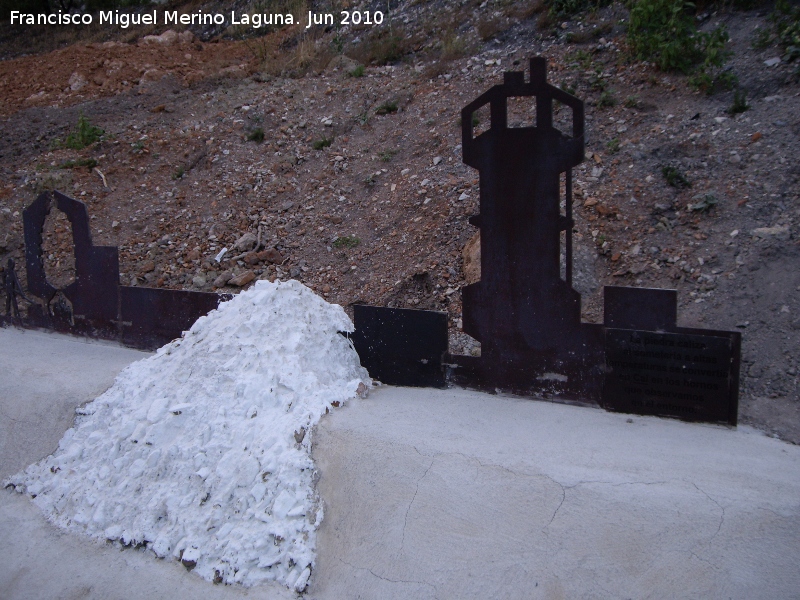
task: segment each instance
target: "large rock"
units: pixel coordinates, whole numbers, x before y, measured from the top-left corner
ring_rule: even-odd
[[[284,257],[276,248],[272,248],[259,252],[257,255],[259,260],[263,260],[268,262],[272,264],[280,264],[284,261]]]
[[[220,288],[226,285],[233,277],[233,273],[230,271],[224,271],[217,277],[213,283],[214,287]]]
[[[251,270],[249,270],[237,276],[230,279],[228,283],[233,286],[243,287],[255,279],[255,273]]]
[[[332,71],[337,69],[344,72],[349,73],[356,69],[360,64],[360,63],[344,55],[338,55],[329,62],[326,68],[327,71]]]
[[[168,30],[160,35],[149,35],[142,38],[141,43],[144,44],[150,44],[173,45],[181,41],[185,41],[180,38],[178,33],[173,30]]]
[[[249,232],[244,234],[235,242],[234,247],[237,250],[241,252],[246,252],[253,249],[257,242],[257,237],[253,234]]]
[[[790,240],[791,232],[788,226],[776,226],[770,227],[765,227],[757,228],[752,231],[752,236],[763,238],[775,238],[781,240]]]
[[[462,252],[463,262],[463,270],[466,283],[471,284],[478,282],[481,277],[481,259],[480,236],[480,230],[467,242]]]
[[[78,91],[85,87],[88,83],[87,79],[81,74],[77,72],[73,72],[68,82],[71,91]]]

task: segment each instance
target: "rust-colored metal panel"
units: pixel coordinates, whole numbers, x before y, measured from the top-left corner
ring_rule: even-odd
[[[448,347],[447,314],[442,312],[407,309],[397,309],[360,305],[353,305],[355,331],[350,337],[364,367],[368,370],[370,376],[386,384],[416,387],[444,387],[446,383],[442,360]]]
[[[182,335],[183,331],[190,329],[197,319],[216,309],[221,301],[230,299],[231,295],[139,287],[121,286],[120,293],[122,342],[130,346],[149,350],[157,348]]]

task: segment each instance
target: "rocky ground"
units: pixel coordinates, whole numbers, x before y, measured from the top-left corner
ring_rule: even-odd
[[[367,31],[353,32],[336,48],[345,54],[315,51],[306,74],[291,76],[291,60],[276,70],[274,54],[254,50],[254,40],[230,41],[210,32],[71,45],[48,53],[0,61],[0,259],[23,262],[22,211],[42,189],[58,189],[88,203],[95,244],[119,246],[123,284],[233,292],[260,278],[298,279],[331,301],[444,310],[450,315],[452,346],[456,351],[478,353],[478,344],[460,332],[460,288],[465,284],[464,249],[476,231],[466,220],[478,211],[478,175],[461,162],[460,108],[501,79],[503,71],[524,69],[531,55],[547,56],[550,80],[587,100],[587,158],[575,173],[576,288],[583,294],[583,319],[602,321],[602,284],[677,288],[680,325],[740,330],[744,336],[740,419],[796,443],[800,440],[800,269],[800,152],[800,87],[793,65],[769,60],[782,55],[777,45],[753,50],[756,28],[770,28],[766,11],[711,14],[703,27],[726,23],[734,53],[729,63],[747,97],[750,110],[732,115],[733,91],[708,96],[691,90],[684,78],[626,58],[620,5],[541,29],[541,19],[523,7],[499,12],[474,3],[461,24],[432,27],[438,4],[416,3],[397,7],[394,23],[403,23],[406,57],[386,66],[371,65],[380,37]],[[69,233],[55,211],[46,229],[47,269],[52,281],[62,286],[70,279]],[[79,151],[63,147],[81,117],[105,132],[101,140]],[[663,168],[673,168],[685,181],[666,182]],[[331,35],[317,39],[312,48],[330,47]],[[563,110],[555,116],[564,127],[570,118]],[[523,105],[511,117],[530,118]]]

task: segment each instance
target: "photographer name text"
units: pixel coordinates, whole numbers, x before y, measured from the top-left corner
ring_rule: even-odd
[[[161,11],[161,20],[158,11],[139,13],[129,13],[116,11],[100,11],[97,16],[89,13],[68,13],[60,11],[48,14],[41,13],[35,14],[11,11],[11,25],[90,25],[96,21],[102,25],[116,25],[124,29],[131,26],[146,25],[173,25],[218,26],[222,25],[247,26],[257,29],[264,27],[279,27],[301,24],[300,18],[290,13],[241,13],[231,12],[229,18],[220,13],[208,13],[201,11],[190,13],[180,13],[176,11]],[[338,20],[334,13],[316,13],[308,10],[304,23],[306,29],[315,26],[380,25],[385,19],[382,11],[339,11]]]

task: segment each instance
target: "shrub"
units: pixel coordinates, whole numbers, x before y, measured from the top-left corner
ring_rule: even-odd
[[[692,5],[684,0],[640,0],[634,4],[631,10],[627,39],[632,52],[637,59],[653,61],[661,70],[688,73],[701,57],[694,39],[695,29],[693,19],[688,10]]]
[[[770,46],[772,42],[772,35],[769,29],[757,27],[754,33],[753,40],[751,45],[753,49],[757,50],[761,50],[766,48]]]
[[[249,133],[247,139],[250,141],[254,141],[259,144],[264,141],[265,135],[263,128],[258,127],[260,128],[256,128]]]
[[[598,66],[594,68],[594,72],[591,77],[589,83],[590,88],[594,91],[603,91],[607,89],[607,84],[603,77],[602,67]]]
[[[326,147],[328,147],[332,144],[333,138],[323,138],[314,142],[313,142],[312,146],[314,150],[321,150]]]
[[[364,73],[365,73],[365,69],[364,65],[359,65],[349,73],[350,76],[356,78],[363,77]]]
[[[353,58],[364,64],[384,65],[400,61],[403,57],[412,52],[414,47],[420,43],[418,36],[407,37],[405,30],[401,27],[396,28],[376,27],[371,29],[365,40],[353,49]]]
[[[567,17],[589,10],[594,10],[611,4],[611,0],[546,0],[549,14],[553,17]]]
[[[379,106],[376,110],[375,113],[379,115],[384,115],[394,113],[398,111],[398,106],[396,101],[386,101]]]
[[[704,213],[710,211],[711,208],[718,204],[718,202],[715,196],[711,194],[697,195],[692,199],[697,201],[696,203],[687,205],[688,211]]]
[[[57,141],[57,145],[67,148],[78,150],[82,149],[93,144],[101,139],[105,132],[101,129],[92,125],[85,116],[80,114],[76,128],[67,137],[63,142]]]
[[[791,5],[788,0],[778,0],[775,10],[771,18],[775,23],[779,41],[784,48],[786,53],[784,57],[786,61],[791,61],[800,58],[800,5]]]
[[[693,74],[690,83],[696,88],[709,93],[718,85],[729,88],[735,83],[735,76],[731,73],[722,71],[722,66],[731,54],[725,47],[729,37],[724,27],[719,27],[710,32],[697,32],[692,12],[694,4],[685,0],[638,0],[631,9],[627,41],[634,57],[654,62],[661,70]]]
[[[668,185],[672,187],[679,188],[691,187],[691,184],[677,168],[670,166],[666,166],[662,168],[662,173]]]
[[[339,237],[332,243],[332,247],[337,249],[344,248],[354,248],[360,244],[360,239],[352,234],[351,236],[347,236]]]
[[[732,72],[722,70],[723,65],[732,53],[724,48],[729,38],[727,32],[723,26],[709,33],[701,33],[697,35],[698,43],[703,59],[690,79],[690,84],[697,89],[708,94],[713,93],[717,87],[732,89],[737,83],[737,78]]]
[[[60,169],[72,169],[76,168],[85,167],[90,170],[97,166],[98,162],[92,158],[85,158],[83,159],[73,160],[69,160],[62,163],[57,167]]]
[[[612,107],[616,105],[616,99],[610,91],[603,91],[596,105],[601,108]]]
[[[442,62],[446,63],[468,55],[468,49],[467,44],[464,38],[458,34],[457,28],[452,25],[448,25],[442,34],[440,51],[440,67],[442,70],[442,74],[446,71],[446,67],[441,64]],[[480,29],[479,24],[479,37],[482,31],[486,34],[487,30]],[[498,26],[497,31],[498,33],[502,28]],[[436,76],[431,73],[429,76]]]
[[[747,111],[750,107],[746,99],[746,95],[743,90],[737,89],[734,93],[733,103],[729,108],[727,112],[732,115],[741,113]]]

